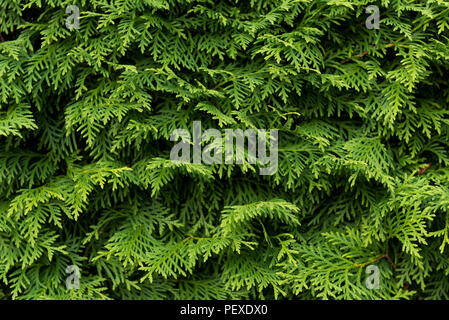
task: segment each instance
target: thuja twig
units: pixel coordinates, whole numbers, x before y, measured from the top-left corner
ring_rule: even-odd
[[[354,58],[360,58],[368,54],[369,53],[367,50],[363,52],[355,55],[347,59],[342,60],[338,63],[343,64],[350,62]],[[388,43],[384,48],[386,49],[392,47],[401,47],[410,49],[412,47],[410,46],[394,43]],[[376,47],[375,43],[372,47]]]

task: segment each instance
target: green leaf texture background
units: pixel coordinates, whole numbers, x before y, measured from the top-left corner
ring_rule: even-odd
[[[0,299],[449,299],[449,1],[384,0],[380,1],[310,0],[0,0]],[[191,131],[193,121],[201,121],[204,129],[279,129],[279,168],[273,176],[260,176],[258,164],[175,164],[170,161],[171,133],[179,127]],[[81,275],[79,290],[66,289],[66,267],[78,265]],[[367,266],[376,265],[380,272],[379,288],[371,291],[365,284]],[[365,24],[369,4],[380,8],[380,29],[368,29]],[[66,27],[68,5],[80,8],[80,28],[71,30]]]

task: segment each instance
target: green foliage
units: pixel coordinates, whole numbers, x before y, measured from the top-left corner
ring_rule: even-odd
[[[0,0],[0,298],[5,299],[449,299],[449,83],[449,1],[345,0],[91,0]],[[214,165],[175,163],[169,160],[171,132],[179,127],[190,131],[193,120],[201,120],[204,128],[279,129],[279,168],[273,176],[259,176],[258,165]],[[67,265],[77,265],[81,270],[80,290],[68,290],[65,285]],[[67,30],[65,23],[68,5],[77,5],[81,11],[80,30]],[[373,3],[380,7],[380,29],[367,30],[365,8]],[[375,265],[380,269],[380,289],[369,290],[365,285],[366,266]]]

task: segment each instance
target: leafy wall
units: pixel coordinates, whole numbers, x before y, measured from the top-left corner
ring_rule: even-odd
[[[449,1],[384,0],[380,1],[308,0],[100,0],[84,1],[40,0],[0,0],[0,298],[7,299],[338,299],[449,298],[449,168],[449,88]],[[178,128],[192,129],[192,121],[201,121],[203,129],[279,129],[279,168],[272,176],[259,176],[259,165],[176,163],[170,161],[171,133]],[[68,290],[65,284],[69,264],[80,268],[80,289]],[[380,29],[368,29],[365,24],[369,4],[380,7]],[[367,266],[380,268],[379,289],[369,289],[365,284]],[[69,4],[80,8],[80,28],[68,29],[66,23]]]

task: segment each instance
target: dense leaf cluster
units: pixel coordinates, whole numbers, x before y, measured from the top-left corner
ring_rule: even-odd
[[[338,299],[449,298],[449,86],[449,0],[378,0],[108,0],[0,0],[0,299]],[[279,129],[279,168],[273,176],[259,176],[258,165],[245,165],[172,163],[169,159],[172,131],[178,128],[192,129],[192,121],[201,121],[204,129]],[[81,272],[80,290],[68,290],[65,285],[67,265],[77,265]],[[381,20],[379,30],[365,28],[366,7],[374,4],[380,7]],[[380,288],[372,291],[364,285],[368,264],[380,267]],[[80,29],[68,30],[66,8],[76,4],[81,11]]]

